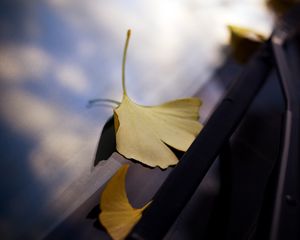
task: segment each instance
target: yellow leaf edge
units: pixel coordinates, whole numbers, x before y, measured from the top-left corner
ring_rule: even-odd
[[[130,164],[125,164],[119,168],[119,169],[107,183],[100,197],[100,201],[99,205],[101,211],[98,217],[99,220],[113,240],[121,240],[125,238],[130,232],[137,222],[141,219],[143,211],[150,205],[152,201],[150,201],[141,208],[133,208],[129,202],[126,192],[126,177]],[[118,214],[118,209],[110,209],[113,211],[113,215],[117,217],[119,213],[119,220],[112,228],[111,222],[108,218],[109,214],[107,216],[106,206],[113,206],[118,203],[116,199],[118,199],[118,195],[120,199],[126,201],[120,204],[121,208],[125,206],[128,209],[122,209]],[[125,215],[127,216],[131,214],[132,218],[129,224],[124,228],[124,219],[120,219]],[[115,196],[111,197],[111,194],[115,194]]]
[[[234,34],[240,38],[245,39],[252,40],[250,41],[262,42],[266,40],[267,38],[265,35],[253,29],[246,27],[234,25],[230,24],[231,25],[227,25],[227,27],[231,34]]]

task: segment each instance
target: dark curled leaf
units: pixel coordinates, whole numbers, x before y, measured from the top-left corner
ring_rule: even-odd
[[[116,151],[116,141],[115,137],[114,118],[112,117],[111,116],[107,122],[106,122],[104,126],[99,140],[95,158],[94,162],[94,166],[96,166],[100,161],[108,159],[112,154],[112,153]]]

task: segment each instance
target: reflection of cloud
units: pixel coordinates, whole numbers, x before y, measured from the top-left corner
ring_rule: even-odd
[[[36,80],[42,77],[46,72],[49,68],[52,63],[52,59],[46,52],[39,48],[34,46],[17,46],[13,45],[5,46],[2,45],[0,49],[0,56],[1,54],[0,63],[0,74],[2,79],[9,81],[18,82],[30,79],[31,80]]]
[[[222,63],[222,57],[218,47],[226,42],[228,35],[226,25],[234,23],[238,24],[259,26],[259,30],[263,31],[270,28],[270,18],[261,0],[231,1],[216,0],[212,1],[181,0],[177,1],[161,0],[130,2],[123,2],[118,0],[106,1],[92,1],[84,2],[77,0],[57,0],[48,2],[49,5],[57,11],[67,23],[72,25],[77,31],[87,34],[92,34],[102,40],[98,53],[110,54],[111,58],[120,59],[126,28],[133,28],[133,36],[130,45],[128,61],[127,82],[129,92],[136,101],[146,104],[154,104],[175,97],[181,97],[193,94],[195,89],[199,88],[208,80],[213,69],[212,65],[216,66]],[[156,90],[146,91],[149,89],[153,89],[154,85]],[[106,52],[108,47],[110,51]]]
[[[34,228],[38,226],[39,218],[34,215],[44,213],[46,218],[48,210],[55,215],[60,216],[56,209],[43,209],[44,206],[60,196],[69,186],[73,182],[81,176],[89,174],[100,129],[97,123],[88,117],[89,112],[83,110],[82,114],[74,113],[67,109],[26,92],[25,90],[11,89],[2,93],[1,97],[0,106],[1,120],[7,122],[16,132],[24,134],[28,139],[32,139],[34,144],[29,153],[22,161],[28,160],[28,165],[38,182],[24,182],[20,184],[22,187],[19,191],[14,193],[14,197],[10,203],[12,214],[9,220],[13,223],[17,222],[21,222],[20,217],[24,218],[28,212],[32,211],[33,204],[32,200],[34,195],[35,209],[28,220],[22,226],[18,226],[18,232],[27,231],[29,234]],[[43,186],[44,191],[35,193],[33,189]],[[13,205],[19,206],[20,198],[22,202],[22,209],[16,212],[16,207]],[[98,119],[102,123],[107,116],[102,116]],[[59,206],[59,198],[56,202]],[[19,177],[23,180],[23,175]]]
[[[99,132],[98,127],[89,122],[84,116],[76,115],[50,103],[26,93],[27,92],[15,90],[3,94],[0,104],[1,115],[13,127],[17,130],[36,140],[37,144],[36,148],[32,150],[30,157],[30,163],[34,171],[44,183],[54,188],[58,186],[52,186],[51,179],[57,177],[62,178],[60,183],[63,187],[64,182],[68,182],[68,178],[72,175],[73,171],[78,172],[76,160],[72,159],[75,155],[77,159],[79,155],[86,161],[80,163],[81,165],[80,172],[85,169],[89,169],[93,156],[95,146]],[[83,156],[79,153],[88,147],[90,151],[89,155]],[[58,177],[60,171],[65,173]]]
[[[89,83],[88,82],[87,78],[83,72],[81,71],[80,67],[70,64],[61,64],[61,65],[57,67],[56,72],[58,82],[64,87],[68,88],[74,92],[83,94],[87,91]]]
[[[93,41],[86,39],[82,38],[80,42],[77,43],[77,51],[80,57],[87,58],[91,57],[96,54],[97,46]]]
[[[88,91],[89,87],[88,77],[85,74],[82,67],[73,63],[63,63],[60,59],[53,57],[41,48],[23,45],[20,46],[16,45],[5,45],[0,47],[0,74],[1,80],[7,83],[12,84],[30,81],[46,81],[50,72],[55,77],[54,80],[63,87],[67,89],[72,93],[83,95]],[[87,54],[88,49],[83,49]]]

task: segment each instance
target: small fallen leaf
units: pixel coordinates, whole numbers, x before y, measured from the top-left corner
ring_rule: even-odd
[[[99,215],[99,219],[102,224],[106,229],[110,236],[115,240],[120,240],[125,238],[129,233],[134,226],[140,219],[143,211],[151,202],[147,204],[142,208],[137,209],[132,207],[127,197],[125,184],[125,180],[126,174],[128,170],[129,164],[125,164],[120,168],[107,184],[101,195],[100,202],[100,206],[101,212]]]
[[[121,103],[114,111],[114,118],[116,134],[116,144],[118,152],[130,159],[134,159],[152,167],[158,166],[162,168],[167,168],[168,166],[177,164],[178,158],[167,145],[172,147],[181,151],[186,151],[202,128],[202,126],[199,122],[199,108],[201,104],[200,100],[196,98],[188,98],[175,100],[156,106],[144,106],[137,104],[130,99],[127,94],[125,84],[125,67],[128,44],[130,36],[130,29],[127,34],[123,57],[122,72],[123,99]]]
[[[238,62],[242,63],[246,63],[250,58],[258,49],[261,46],[262,42],[266,40],[265,36],[252,30],[247,28],[230,25],[229,24],[228,28],[231,34],[230,41],[230,45],[232,49],[233,56]]]

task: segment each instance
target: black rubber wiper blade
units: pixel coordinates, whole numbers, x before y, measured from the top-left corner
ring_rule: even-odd
[[[280,76],[280,80],[286,103],[286,107],[284,133],[284,137],[282,147],[282,154],[280,158],[280,163],[278,181],[277,185],[275,202],[274,206],[270,237],[271,240],[286,239],[294,240],[299,239],[299,230],[300,214],[299,210],[300,192],[300,188],[299,184],[300,178],[299,174],[300,170],[300,156],[299,152],[300,146],[300,61],[300,44],[295,41],[295,35],[299,34],[300,26],[300,5],[291,10],[287,15],[282,18],[274,32],[272,38],[272,46],[277,67]]]
[[[262,47],[257,55],[250,61],[245,70],[237,80],[212,115],[199,135],[160,188],[150,206],[144,212],[141,220],[140,220],[126,239],[143,239],[152,240],[162,239],[166,234],[192,196],[195,191],[219,153],[224,144],[228,141],[240,122],[254,98],[266,80],[272,66],[272,54],[268,40]]]

